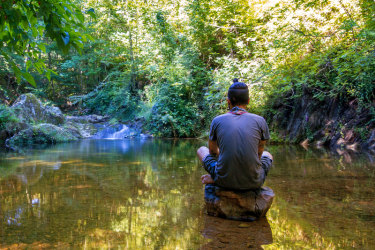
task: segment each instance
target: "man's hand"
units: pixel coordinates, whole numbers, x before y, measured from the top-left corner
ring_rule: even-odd
[[[207,175],[203,175],[202,174],[201,179],[202,184],[213,184],[214,182],[214,181],[211,176],[210,174],[205,174]]]
[[[209,153],[214,156],[218,156],[219,154],[219,149],[217,145],[217,141],[215,141],[209,140]]]
[[[265,147],[266,141],[267,140],[260,140],[258,147],[258,156],[260,160],[262,155],[263,153]]]

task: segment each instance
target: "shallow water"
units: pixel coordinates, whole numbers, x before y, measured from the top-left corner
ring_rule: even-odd
[[[306,150],[300,147],[274,146],[268,148],[274,155],[275,161],[265,184],[274,190],[276,196],[266,219],[250,223],[225,220],[204,215],[203,189],[199,178],[204,172],[200,167],[195,155],[196,148],[205,142],[193,140],[85,140],[78,142],[58,145],[42,149],[25,150],[17,153],[0,153],[0,248],[95,248],[164,249],[259,248],[275,248],[342,249],[348,248],[375,249],[375,164],[370,155],[335,155],[322,150]]]

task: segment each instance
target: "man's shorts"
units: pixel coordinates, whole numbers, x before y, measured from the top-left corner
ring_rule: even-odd
[[[215,180],[216,173],[217,159],[215,156],[208,154],[203,160],[203,166],[206,171],[210,174],[212,179]],[[270,168],[271,168],[272,164],[272,160],[270,157],[263,155],[262,156],[260,161],[261,161],[262,168],[264,169],[264,173],[263,182],[264,182]]]

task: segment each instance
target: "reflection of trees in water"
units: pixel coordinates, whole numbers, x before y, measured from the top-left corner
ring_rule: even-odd
[[[367,247],[375,245],[370,228],[375,226],[374,221],[363,215],[374,214],[375,203],[373,199],[375,187],[374,179],[374,166],[365,155],[358,156],[352,155],[350,162],[345,162],[343,156],[320,150],[303,150],[302,148],[285,146],[286,147],[270,147],[275,159],[274,166],[270,172],[266,184],[274,189],[276,196],[268,216],[274,234],[275,246],[293,247],[297,244],[304,245],[310,248],[330,248]]]
[[[340,156],[333,156],[328,152],[316,150],[301,150],[296,147],[269,147],[275,158],[275,163],[269,174],[266,185],[270,186],[277,194],[268,216],[273,233],[273,244],[269,232],[251,232],[259,227],[251,223],[251,228],[239,228],[235,226],[240,222],[226,221],[220,226],[214,222],[217,218],[203,216],[203,191],[198,179],[203,172],[196,159],[195,150],[203,142],[187,140],[152,140],[139,143],[130,140],[118,141],[87,141],[53,146],[44,150],[1,156],[0,161],[5,170],[7,165],[13,170],[0,177],[0,245],[6,247],[21,242],[24,246],[37,247],[41,244],[50,247],[89,247],[95,248],[120,246],[131,248],[176,248],[191,249],[207,243],[206,248],[212,247],[219,239],[232,243],[217,243],[229,248],[234,244],[249,244],[253,246],[294,248],[299,245],[313,248],[361,246],[374,246],[370,229],[375,226],[370,216],[374,214],[373,189],[374,166],[352,156],[352,164],[345,163]],[[221,237],[221,230],[230,230],[228,237]],[[15,219],[13,224],[6,221],[11,218]]]
[[[198,166],[195,159],[195,149],[193,144],[167,141],[154,143],[143,143],[141,147],[132,148],[131,144],[126,151],[119,151],[114,142],[109,142],[103,147],[87,142],[77,148],[70,145],[52,147],[40,154],[20,162],[17,171],[11,176],[2,180],[0,186],[8,192],[1,193],[2,225],[1,237],[2,246],[9,246],[16,243],[33,244],[37,242],[47,243],[51,246],[63,245],[82,246],[84,242],[90,247],[114,246],[143,247],[179,246],[184,249],[199,245],[203,238],[199,232],[202,192],[196,194],[196,190],[200,190]],[[5,223],[5,217],[14,217],[17,210],[17,224],[10,225]],[[11,182],[15,182],[16,190],[7,187]],[[37,168],[30,167],[32,161],[37,164]],[[31,169],[40,170],[38,174]],[[21,181],[24,177],[28,181]],[[56,163],[60,164],[57,169]]]
[[[273,241],[271,228],[266,218],[262,218],[256,221],[250,223],[246,223],[238,221],[233,221],[205,215],[204,218],[204,228],[202,233],[206,238],[210,239],[210,242],[204,245],[201,249],[216,249],[220,248],[241,249],[252,248],[261,249],[261,246],[271,244]]]

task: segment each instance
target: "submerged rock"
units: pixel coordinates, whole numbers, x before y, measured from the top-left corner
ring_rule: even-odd
[[[227,190],[211,184],[207,184],[205,187],[205,201],[207,214],[214,216],[237,220],[252,221],[265,216],[271,205],[274,197],[274,193],[272,189],[268,187],[263,187],[259,190],[253,191],[236,191]]]
[[[77,140],[77,137],[68,130],[57,126],[56,125],[44,123],[44,124],[35,125],[30,128],[23,130],[19,132],[9,139],[7,140],[6,144],[11,147],[26,145],[39,144],[52,144],[61,142],[65,142]]]
[[[11,108],[17,117],[21,122],[29,124],[46,123],[50,123],[55,125],[59,125],[64,123],[64,116],[61,111],[58,107],[48,106],[43,105],[39,99],[31,93],[27,93],[29,94],[24,94],[19,97],[11,107]]]

